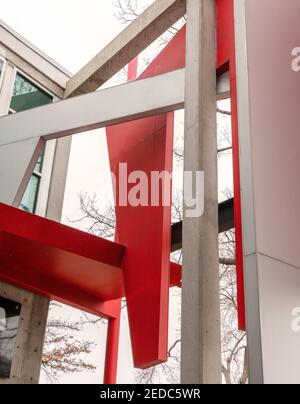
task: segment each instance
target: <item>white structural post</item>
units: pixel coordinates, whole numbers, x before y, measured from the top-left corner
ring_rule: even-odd
[[[187,46],[185,112],[185,171],[195,172],[200,171],[205,172],[204,199],[204,216],[192,218],[187,217],[187,207],[185,207],[183,226],[183,245],[182,332],[182,384],[212,384],[221,382],[220,316],[219,293],[218,236],[218,195],[217,162],[216,114],[215,12],[215,0],[187,0]]]
[[[249,376],[251,384],[300,384],[300,331],[299,327],[300,299],[300,265],[299,242],[300,214],[299,204],[300,196],[299,178],[300,166],[299,152],[300,148],[299,77],[299,39],[300,35],[299,14],[299,0],[290,0],[286,2],[279,0],[235,0],[235,23],[236,33],[238,101],[240,149],[242,211],[247,329],[247,338],[249,357]]]

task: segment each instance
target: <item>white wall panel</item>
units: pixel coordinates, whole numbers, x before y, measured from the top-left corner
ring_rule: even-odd
[[[300,44],[300,0],[236,0],[235,5],[237,50],[239,121],[244,254],[250,373],[252,383],[300,383],[300,335],[291,330],[291,309],[300,305],[300,244],[299,239],[300,217],[300,189],[299,184],[300,162],[300,73],[295,73],[292,69],[292,50]]]

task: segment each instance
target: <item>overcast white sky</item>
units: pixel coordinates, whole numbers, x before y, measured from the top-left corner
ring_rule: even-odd
[[[28,0],[24,1],[20,0],[0,0],[1,18],[18,32],[25,37],[66,68],[74,73],[86,63],[123,28],[114,16],[114,11],[111,0],[74,0],[70,1],[52,0]]]
[[[54,0],[0,0],[1,19],[71,72],[75,73],[118,34],[124,27],[114,16],[115,11],[112,0],[74,0],[70,1]],[[75,218],[79,217],[78,204],[78,195],[81,191],[100,194],[103,207],[111,201],[111,194],[108,159],[104,130],[100,130],[82,136],[78,135],[74,137],[70,162],[63,216],[66,223],[66,217]],[[98,345],[92,356],[92,362],[99,367],[94,374],[83,374],[62,377],[60,381],[70,383],[101,383],[104,358],[105,327],[90,327],[86,328],[82,336],[97,341]],[[134,382],[127,322],[125,318],[122,325],[122,330],[119,379],[120,383],[130,383]],[[227,183],[231,185],[231,174],[230,165],[227,158],[220,163],[221,190],[225,188]],[[64,317],[70,320],[78,318],[78,314],[71,309],[64,309],[63,313]],[[176,328],[175,323],[177,312],[176,307],[171,314],[172,334]],[[177,117],[177,130],[181,130],[179,122],[183,119],[180,113]],[[153,0],[138,0],[142,4],[149,4]]]

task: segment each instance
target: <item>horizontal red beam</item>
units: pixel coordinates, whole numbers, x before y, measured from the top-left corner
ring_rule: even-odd
[[[27,239],[28,241],[39,242],[46,245],[50,245],[55,248],[62,249],[67,252],[81,256],[95,261],[99,261],[111,267],[120,267],[123,255],[125,251],[125,247],[117,243],[97,237],[92,235],[47,219],[26,212],[0,203],[0,231],[9,233],[15,236]]]
[[[36,293],[105,317],[114,317],[111,306],[102,302],[117,299],[124,294],[124,289],[121,266],[123,256],[126,248],[121,245],[28,213],[0,203],[0,279]]]
[[[115,318],[118,313],[118,306],[116,300],[125,296],[123,276],[121,265],[126,248],[121,245],[28,213],[0,203],[0,280],[19,287],[100,316],[106,318]],[[172,265],[170,286],[179,286],[181,273],[178,267]]]

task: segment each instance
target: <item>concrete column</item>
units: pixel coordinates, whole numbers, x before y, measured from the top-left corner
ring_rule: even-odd
[[[55,152],[54,157],[51,179],[47,207],[46,217],[52,220],[59,222],[61,221],[61,219],[63,208],[65,189],[67,178],[69,159],[71,150],[72,136],[56,140]]]
[[[15,345],[12,370],[10,382],[18,384],[37,384],[39,381],[44,341],[48,315],[49,305],[49,299],[35,295],[36,294],[26,293],[27,297],[22,302],[22,308],[21,317],[19,325],[19,329]],[[24,295],[23,291],[19,290],[20,295]]]
[[[183,267],[182,310],[182,383],[201,384],[221,383],[220,312],[219,295],[218,234],[218,195],[217,162],[216,115],[216,77],[215,46],[215,0],[187,0],[187,50],[186,73],[185,124],[185,171],[205,171],[205,211],[202,217],[188,219],[186,206],[183,224]]]
[[[40,297],[22,289],[0,282],[0,296],[17,303],[21,304],[21,311],[16,339],[14,344],[14,348],[10,379],[0,380],[0,384],[36,384],[39,380],[40,369],[47,318],[49,302],[46,298]]]

